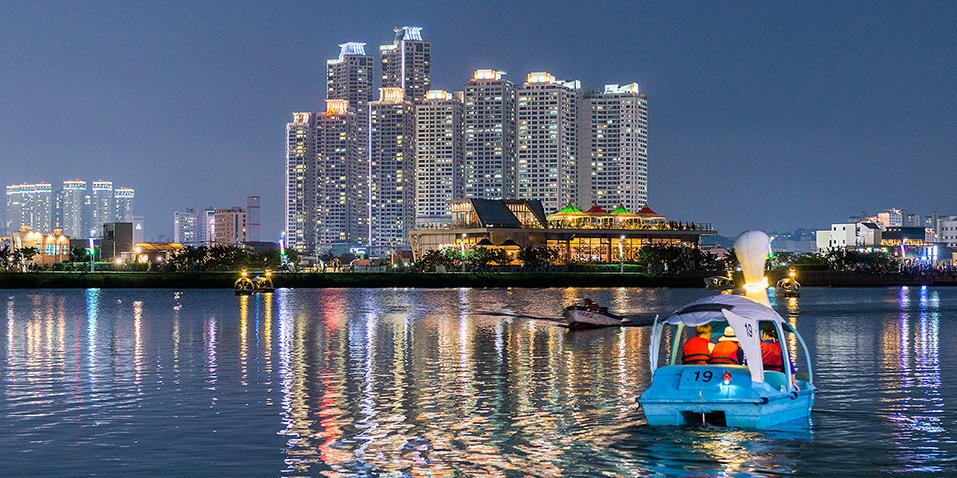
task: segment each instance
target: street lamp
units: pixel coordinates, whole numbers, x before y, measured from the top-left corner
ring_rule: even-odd
[[[465,258],[466,254],[465,247],[465,240],[467,235],[468,234],[464,233],[460,236],[462,237],[461,244],[461,272],[465,273]]]
[[[89,254],[90,268],[90,272],[94,272],[94,256],[95,250],[94,239],[93,237],[89,237]]]
[[[623,273],[624,256],[623,249],[623,243],[625,239],[625,238],[624,234],[620,236],[619,246],[620,268],[620,273],[624,274]]]

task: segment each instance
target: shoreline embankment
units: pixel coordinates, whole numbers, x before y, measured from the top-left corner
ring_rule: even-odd
[[[450,288],[468,287],[491,288],[604,287],[647,287],[702,288],[704,283],[702,275],[654,275],[641,273],[581,272],[476,272],[454,273],[392,272],[342,272],[338,273],[273,273],[275,287],[282,288]],[[234,272],[0,272],[0,289],[91,288],[171,288],[180,289],[231,288],[238,275]],[[804,287],[876,287],[899,286],[957,286],[957,277],[912,277],[899,274],[875,275],[851,272],[825,271],[800,271],[798,279]],[[772,285],[787,272],[775,271],[768,275]]]

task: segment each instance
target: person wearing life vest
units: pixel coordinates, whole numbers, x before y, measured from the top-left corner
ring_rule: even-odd
[[[682,350],[682,364],[689,365],[702,365],[707,364],[712,350],[716,346],[711,341],[711,337],[712,329],[710,324],[704,324],[696,327],[696,336],[686,340]]]
[[[724,334],[719,338],[719,342],[713,349],[710,355],[709,364],[726,365],[739,365],[744,364],[744,356],[732,327],[728,326],[724,329]]]
[[[766,371],[771,371],[784,372],[784,366],[781,345],[776,339],[777,334],[772,323],[764,322],[761,328],[761,350],[763,366]]]

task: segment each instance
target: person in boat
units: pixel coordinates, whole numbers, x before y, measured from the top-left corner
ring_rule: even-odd
[[[766,371],[771,371],[784,372],[783,355],[781,348],[781,344],[778,338],[777,333],[772,323],[768,322],[761,324],[761,349],[763,366]],[[793,363],[789,360],[789,367],[791,372],[792,382],[796,389],[799,389],[796,382],[796,369]]]
[[[599,304],[586,297],[583,301],[582,307],[589,311],[594,312],[599,312],[600,308]]]
[[[744,355],[732,327],[726,326],[722,336],[711,352],[708,363],[722,365],[741,365],[745,364]]]
[[[712,328],[710,324],[705,324],[695,327],[696,336],[692,337],[685,341],[682,351],[682,364],[689,365],[703,365],[708,363],[715,344],[711,342],[711,338]]]

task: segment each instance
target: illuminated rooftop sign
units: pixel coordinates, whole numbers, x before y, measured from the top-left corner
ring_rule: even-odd
[[[404,32],[403,40],[416,41],[423,41],[421,34],[422,27],[405,26],[401,28],[405,31]]]
[[[501,79],[502,76],[506,74],[506,72],[501,70],[487,69],[476,69],[473,74],[473,80],[492,80],[496,81]]]
[[[613,85],[605,85],[604,93],[618,93],[639,94],[640,92],[638,84],[633,82],[629,84],[623,85],[611,84]]]
[[[430,100],[434,100],[447,101],[451,99],[452,95],[445,90],[429,90],[426,94],[425,99]]]
[[[405,100],[405,90],[400,87],[381,87],[380,90],[380,102],[387,103],[399,103]]]
[[[340,44],[339,45],[341,49],[340,51],[339,58],[341,61],[345,55],[366,55],[364,47],[367,43],[357,42],[348,42]]]
[[[349,103],[348,100],[342,99],[326,99],[326,110],[324,114],[327,117],[335,116],[339,114],[347,112],[349,107]]]
[[[527,75],[527,83],[532,84],[551,84],[555,82],[555,77],[547,72],[532,72]]]

